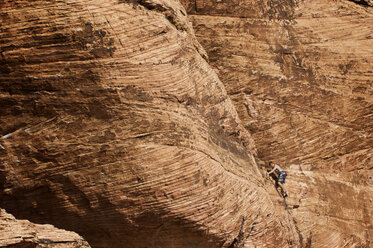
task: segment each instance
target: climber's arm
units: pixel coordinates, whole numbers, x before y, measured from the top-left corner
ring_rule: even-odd
[[[272,173],[277,169],[281,170],[280,166],[276,164],[275,163],[273,169],[268,173],[271,174]]]

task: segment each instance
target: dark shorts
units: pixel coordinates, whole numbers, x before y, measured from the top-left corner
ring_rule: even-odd
[[[277,182],[284,184],[285,182],[285,178],[280,176],[281,177],[279,177]]]
[[[281,173],[278,178],[277,182],[280,183],[284,184],[285,182],[285,177],[286,177],[285,173]]]

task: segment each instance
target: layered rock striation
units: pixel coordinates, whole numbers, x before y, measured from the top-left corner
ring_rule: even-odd
[[[287,183],[290,196],[287,201],[289,211],[297,224],[303,245],[314,247],[372,247],[373,217],[372,191],[373,165],[373,129],[373,81],[373,49],[372,45],[373,29],[373,10],[366,1],[235,1],[183,0],[192,20],[197,37],[209,55],[210,63],[218,73],[236,107],[240,119],[255,140],[259,158],[267,162],[271,160],[281,164],[290,172]]]
[[[25,220],[18,220],[4,210],[0,208],[0,247],[9,248],[90,248],[89,244],[81,237],[75,233],[57,229],[50,225],[37,225]]]
[[[197,36],[208,52],[211,63],[217,70],[237,108],[240,118],[246,127],[252,134],[260,151],[258,156],[263,159],[294,163],[299,161],[312,163],[319,167],[333,165],[325,162],[344,157],[347,161],[352,153],[367,150],[365,154],[371,153],[372,111],[372,49],[370,45],[373,19],[371,8],[366,8],[344,1],[337,1],[333,6],[324,1],[303,1],[297,4],[287,1],[288,5],[279,3],[278,9],[267,7],[276,13],[271,14],[264,7],[252,13],[244,8],[236,11],[239,5],[223,1],[215,6],[211,5],[209,1],[197,1],[197,12],[193,9],[191,0],[187,6],[196,29]],[[370,162],[362,158],[360,162],[354,161],[356,167]],[[251,4],[257,1],[245,1],[244,5],[251,9]],[[262,1],[258,1],[257,6],[263,6]]]
[[[19,218],[25,218],[37,223],[49,223],[58,227],[78,232],[94,247],[256,247],[296,247],[300,240],[295,223],[284,209],[276,208],[268,192],[275,193],[274,186],[264,179],[253,158],[256,153],[254,141],[241,122],[234,106],[218,76],[208,63],[208,56],[195,37],[185,10],[179,2],[170,0],[138,1],[115,0],[81,1],[1,1],[0,58],[0,102],[1,106],[0,127],[0,206]]]
[[[39,223],[47,223],[82,234],[94,247],[371,247],[373,234],[372,113],[372,11],[368,1],[262,1],[160,0],[36,1],[0,1],[0,136],[0,206],[17,217]],[[261,161],[275,160],[290,172],[287,181],[289,196],[285,202],[280,196]]]

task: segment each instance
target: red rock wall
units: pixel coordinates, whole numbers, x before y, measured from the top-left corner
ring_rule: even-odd
[[[298,245],[300,236],[296,234],[296,226],[284,209],[275,207],[268,193],[275,193],[273,185],[264,179],[254,160],[255,148],[253,139],[242,124],[224,86],[208,63],[205,51],[197,41],[184,9],[178,2],[165,0],[119,1],[41,1],[1,1],[0,60],[0,100],[1,104],[0,129],[0,205],[18,218],[26,218],[37,223],[50,223],[62,228],[75,231],[84,236],[93,247],[240,247],[245,246],[286,247]]]
[[[287,183],[290,194],[287,203],[303,237],[303,244],[315,247],[370,247],[372,238],[373,208],[372,199],[373,169],[372,104],[373,48],[372,44],[373,30],[373,8],[347,1],[258,1],[219,1],[197,0],[183,2],[188,10],[198,39],[206,50],[213,65],[235,105],[240,118],[254,138],[260,159],[267,161],[273,160],[283,165],[289,172]]]

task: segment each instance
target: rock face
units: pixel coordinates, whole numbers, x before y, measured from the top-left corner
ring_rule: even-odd
[[[0,208],[0,247],[10,248],[88,248],[90,247],[84,239],[75,233],[57,229],[50,225],[37,225],[25,220],[18,220],[4,210]]]
[[[265,161],[273,160],[283,165],[290,173],[287,184],[290,194],[287,203],[302,236],[302,244],[314,247],[372,247],[373,232],[373,204],[372,200],[373,168],[373,80],[373,45],[373,9],[369,7],[369,1],[326,1],[322,0],[304,1],[215,1],[205,0],[189,1],[183,0],[184,4],[194,25],[196,36],[208,53],[211,65],[215,67],[237,109],[240,119],[255,140],[259,158]]]
[[[0,136],[0,206],[20,218],[26,218],[37,223],[47,223],[80,233],[94,247],[190,247],[370,247],[372,243],[372,79],[372,11],[366,1],[313,1],[209,0],[181,1],[186,9],[176,0],[118,0],[14,1],[0,1]],[[279,196],[259,159],[264,161],[275,160],[289,170],[288,185],[290,196],[286,202]]]
[[[273,185],[263,178],[253,156],[256,152],[253,139],[242,124],[224,86],[207,62],[207,55],[195,37],[184,8],[177,1],[159,0],[120,1],[116,0],[80,1],[46,1],[1,1],[0,62],[0,100],[1,104],[0,129],[0,205],[18,218],[26,218],[37,223],[49,223],[58,227],[78,232],[94,247],[174,247],[283,247],[296,246],[301,238],[296,233],[296,226],[284,209],[276,208],[268,192],[274,193]]]

